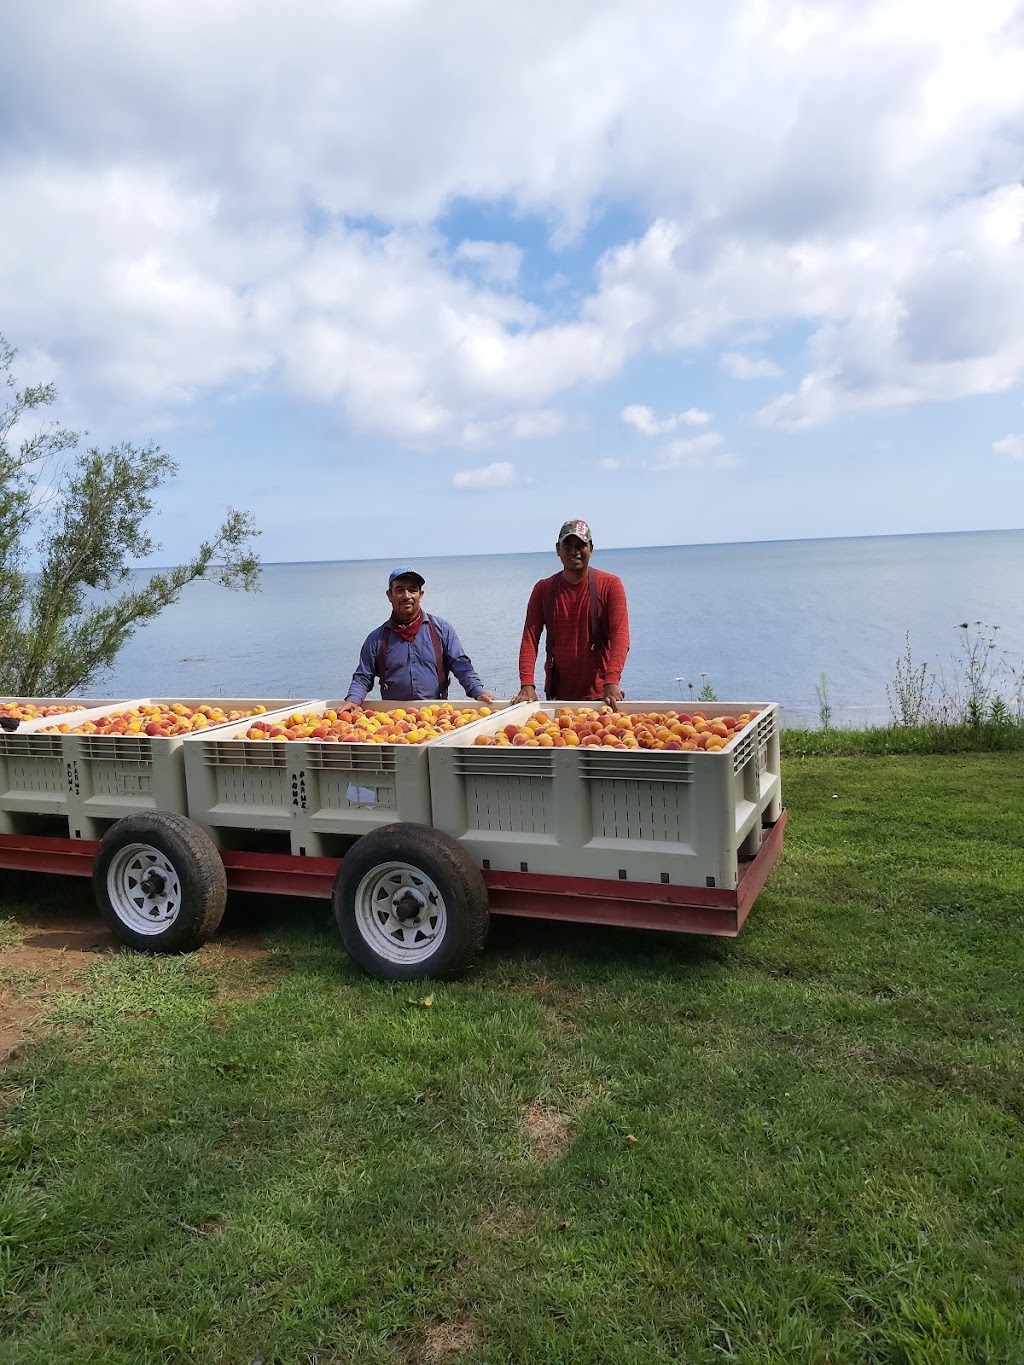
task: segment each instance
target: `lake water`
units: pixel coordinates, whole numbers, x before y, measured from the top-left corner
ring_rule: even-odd
[[[687,680],[700,689],[702,672],[723,701],[781,701],[790,724],[813,723],[818,715],[815,686],[824,671],[837,720],[856,723],[889,718],[886,692],[909,630],[915,658],[950,666],[961,621],[998,624],[1000,645],[1018,664],[1024,654],[1024,531],[988,532],[609,550],[597,550],[593,563],[623,578],[629,603],[632,643],[622,685],[631,699],[667,700],[690,697]],[[390,613],[384,594],[388,569],[408,559],[399,551],[389,560],[265,565],[260,594],[230,593],[204,582],[191,585],[177,605],[132,638],[102,687],[110,695],[343,697],[363,638]],[[559,568],[553,551],[539,554],[418,559],[414,562],[427,580],[425,607],[454,623],[486,687],[501,697],[516,691],[518,648],[527,598],[534,582]]]

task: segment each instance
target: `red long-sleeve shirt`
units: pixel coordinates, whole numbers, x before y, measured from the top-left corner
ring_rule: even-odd
[[[546,578],[535,584],[529,600],[521,643],[519,661],[520,684],[534,687],[536,663],[541,633],[546,629],[557,672],[557,689],[552,689],[546,670],[545,690],[564,700],[589,700],[602,698],[605,683],[619,684],[629,647],[628,612],[623,584],[617,576],[589,567],[587,573],[595,576],[598,593],[598,617],[605,643],[592,651],[590,644],[591,629],[590,590],[587,575],[577,584],[568,583],[560,573],[557,580],[551,621],[546,620],[552,580]]]

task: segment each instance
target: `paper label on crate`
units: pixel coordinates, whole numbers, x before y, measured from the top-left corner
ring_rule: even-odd
[[[346,799],[353,804],[371,805],[376,804],[377,795],[376,790],[364,787],[353,785],[349,785],[346,792]]]

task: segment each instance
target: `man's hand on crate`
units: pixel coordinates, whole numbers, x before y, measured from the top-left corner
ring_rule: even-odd
[[[610,683],[606,683],[603,688],[603,699],[604,703],[613,709],[617,709],[619,703],[625,699],[624,694],[618,684]]]

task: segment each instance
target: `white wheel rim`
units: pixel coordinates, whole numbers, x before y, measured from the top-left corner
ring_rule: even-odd
[[[398,860],[377,865],[361,879],[355,891],[355,924],[362,938],[378,956],[394,964],[417,964],[430,957],[444,938],[447,922],[446,906],[443,897],[432,879],[419,869]]]
[[[125,846],[116,853],[108,868],[106,882],[109,901],[119,920],[137,934],[154,935],[162,933],[177,919],[182,907],[182,893],[180,879],[175,867],[164,853],[150,845],[138,843]]]

